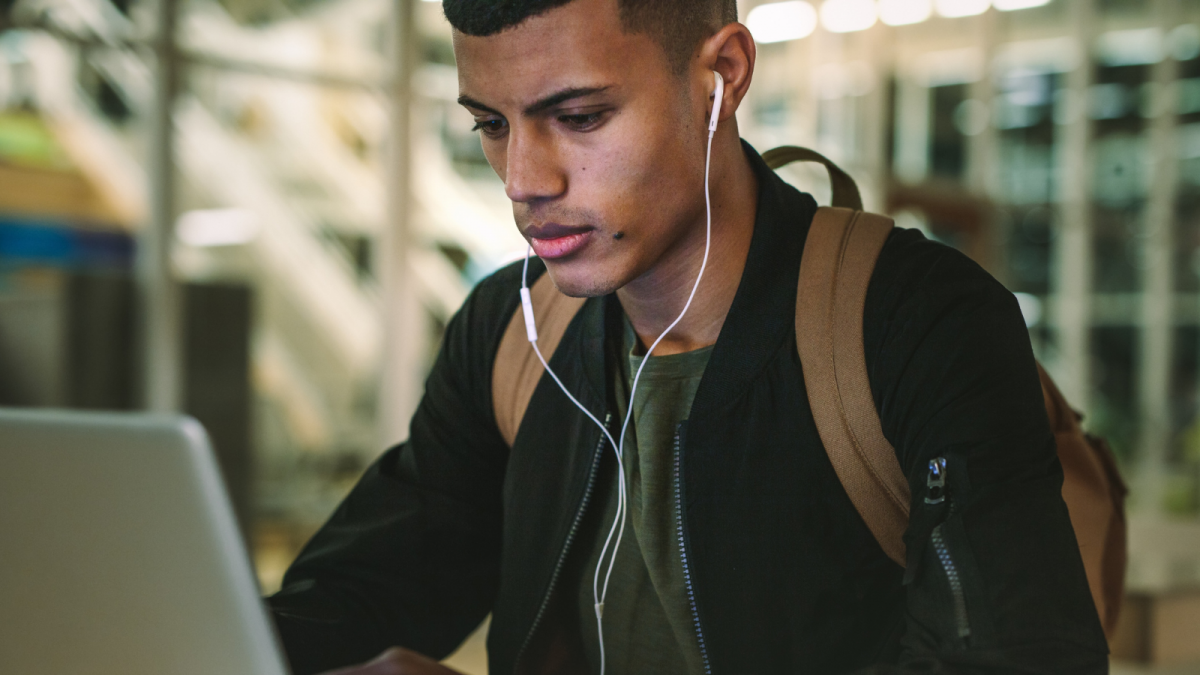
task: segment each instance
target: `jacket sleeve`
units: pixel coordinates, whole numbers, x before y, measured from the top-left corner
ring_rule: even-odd
[[[1046,412],[1026,327],[1014,296],[965,256],[910,231],[897,230],[886,245],[868,293],[864,338],[873,391],[887,437],[895,447],[912,489],[911,515],[906,537],[906,624],[898,665],[876,666],[869,673],[1087,674],[1108,672],[1107,648],[1061,491],[1063,476]],[[945,462],[941,489],[929,464]]]
[[[451,652],[490,611],[498,583],[502,486],[508,450],[494,424],[489,383],[495,345],[512,309],[494,278],[482,283],[449,325],[419,407],[411,421],[409,440],[387,451],[367,471],[326,524],[314,536],[285,575],[282,589],[267,600],[294,675],[306,675],[367,660],[390,646],[403,646],[440,659]]]

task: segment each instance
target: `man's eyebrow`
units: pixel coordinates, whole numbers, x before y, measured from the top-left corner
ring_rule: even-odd
[[[525,108],[523,112],[526,116],[532,116],[570,100],[587,96],[605,91],[609,88],[608,86],[598,87],[568,88],[545,97]]]
[[[492,114],[499,115],[500,113],[492,108],[466,95],[460,95],[457,100],[459,104],[465,107],[473,108],[479,110]]]
[[[603,92],[609,88],[607,85],[602,87],[579,87],[565,89],[545,97],[526,107],[523,111],[523,115],[530,116],[538,114],[567,101]],[[467,95],[460,95],[456,101],[461,105],[491,114],[500,115],[498,111],[478,101]]]

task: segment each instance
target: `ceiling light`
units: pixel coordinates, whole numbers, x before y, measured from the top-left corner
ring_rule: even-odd
[[[1011,11],[1039,7],[1047,5],[1052,0],[993,0],[993,3],[997,10],[1004,11]]]
[[[938,14],[944,17],[954,18],[978,15],[986,11],[991,6],[991,0],[935,0],[935,6]]]
[[[801,0],[784,1],[760,5],[752,9],[747,16],[746,24],[757,43],[768,43],[799,39],[806,37],[816,29],[817,15],[812,5]]]
[[[879,15],[883,23],[892,26],[908,25],[922,22],[928,19],[932,13],[932,0],[880,0],[879,7]]]
[[[191,246],[203,247],[228,246],[246,244],[255,238],[259,230],[259,224],[253,213],[244,209],[229,208],[220,209],[192,210],[181,215],[176,226],[176,234],[182,242]]]
[[[820,14],[822,24],[826,30],[837,33],[842,33],[865,30],[875,24],[878,17],[874,0],[827,0],[822,4]]]

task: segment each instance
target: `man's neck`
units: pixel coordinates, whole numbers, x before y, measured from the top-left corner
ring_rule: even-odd
[[[703,278],[687,313],[655,350],[655,356],[693,351],[715,343],[731,306],[745,266],[754,228],[758,194],[758,181],[741,145],[735,125],[730,125],[723,135],[720,131],[713,141],[710,183],[712,210],[711,247]],[[702,213],[699,223],[650,270],[617,292],[623,308],[638,337],[643,349],[652,344],[682,310],[699,274],[705,246],[705,217]]]

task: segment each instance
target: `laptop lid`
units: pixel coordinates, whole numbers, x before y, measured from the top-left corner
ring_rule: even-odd
[[[0,673],[35,675],[286,675],[286,670],[204,430],[198,422],[187,417],[0,409]]]

